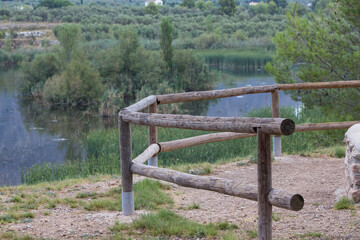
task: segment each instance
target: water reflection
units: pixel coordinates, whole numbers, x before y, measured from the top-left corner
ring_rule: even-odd
[[[261,94],[252,94],[233,97],[218,99],[215,101],[209,102],[208,110],[206,114],[208,116],[219,116],[230,117],[247,116],[250,111],[266,107],[271,107],[271,93],[263,93]],[[252,73],[238,72],[240,71],[231,71],[223,71],[218,73],[220,81],[216,85],[215,89],[238,88],[236,87],[256,86],[275,84],[274,78],[265,72],[261,71],[257,71]],[[283,107],[288,106],[293,107],[297,107],[301,105],[301,102],[294,101],[289,95],[287,95],[281,90],[279,95],[280,101],[280,106]]]
[[[105,125],[103,120],[98,116],[94,116],[84,112],[72,110],[51,109],[50,107],[39,102],[19,99],[16,89],[20,72],[15,69],[2,69],[0,72],[0,186],[7,185],[16,185],[21,183],[21,170],[26,169],[37,163],[51,163],[60,162],[65,160],[74,160],[85,159],[86,154],[85,149],[86,134],[89,130],[106,127],[111,127],[115,125],[115,120],[111,120],[107,119]]]

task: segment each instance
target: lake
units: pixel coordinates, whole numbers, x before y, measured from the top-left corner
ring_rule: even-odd
[[[19,82],[22,72],[14,68],[0,69],[0,186],[15,185],[21,184],[21,172],[35,164],[40,164],[60,162],[86,160],[86,135],[92,129],[117,127],[115,119],[109,118],[105,119],[99,116],[94,116],[86,112],[70,110],[53,109],[49,106],[38,101],[28,100],[19,98],[18,92]],[[250,111],[264,107],[271,106],[271,95],[267,94],[255,94],[208,101],[202,101],[195,103],[196,114],[211,116],[246,116]],[[274,83],[274,78],[262,71],[250,73],[223,70],[217,74],[219,81],[215,84],[216,89],[230,88],[247,86],[268,85]],[[281,92],[280,97],[281,106],[288,106],[297,107],[302,103],[293,101],[289,96]]]

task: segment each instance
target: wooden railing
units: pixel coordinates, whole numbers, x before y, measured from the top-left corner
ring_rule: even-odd
[[[291,90],[360,87],[360,81],[349,81],[312,83],[285,84],[237,88],[231,89],[150,96],[120,111],[119,116],[119,123],[122,187],[122,207],[124,215],[134,215],[133,173],[178,184],[182,186],[208,190],[252,200],[258,201],[258,239],[271,239],[272,235],[271,219],[273,206],[295,211],[302,210],[304,203],[304,198],[300,195],[272,188],[271,169],[271,135],[275,136],[273,141],[275,157],[281,155],[281,135],[290,135],[295,132],[326,130],[348,128],[360,121],[310,124],[295,125],[293,121],[289,119],[280,118],[279,90]],[[208,143],[241,138],[253,137],[257,135],[258,163],[258,185],[245,185],[237,181],[204,176],[197,176],[163,168],[158,168],[158,160],[157,156],[159,153]],[[256,93],[266,93],[271,92],[272,106],[272,118],[209,117],[183,115],[157,114],[157,105],[228,97]],[[166,127],[220,132],[166,142],[158,142],[157,133],[157,126]],[[130,123],[149,126],[149,147],[140,155],[132,159]],[[148,108],[148,113],[139,112]],[[148,160],[148,165],[143,164]]]

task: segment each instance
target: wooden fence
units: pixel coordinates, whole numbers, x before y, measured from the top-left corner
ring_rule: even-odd
[[[119,116],[119,123],[122,187],[122,207],[124,215],[134,215],[133,173],[178,184],[182,186],[208,190],[252,200],[258,201],[258,239],[272,239],[272,205],[289,210],[298,211],[303,208],[304,200],[300,194],[296,194],[272,188],[271,165],[271,135],[275,136],[273,142],[275,156],[281,156],[281,135],[290,135],[295,132],[340,129],[348,128],[360,121],[310,124],[295,125],[293,121],[289,119],[280,118],[279,90],[292,90],[360,87],[360,80],[349,81],[289,84],[270,85],[264,86],[235,88],[231,89],[150,96],[120,111]],[[245,185],[240,182],[219,178],[203,176],[197,176],[163,168],[158,168],[158,161],[157,157],[159,153],[208,143],[241,138],[253,137],[257,135],[258,161],[257,165],[258,179],[258,185]],[[272,118],[219,117],[212,117],[164,114],[157,114],[157,105],[229,97],[248,94],[271,92],[272,106]],[[157,126],[166,127],[220,132],[166,142],[158,142],[157,133]],[[149,126],[149,147],[140,155],[132,159],[130,123]],[[140,112],[148,107],[148,113]],[[148,165],[143,164],[148,160]]]

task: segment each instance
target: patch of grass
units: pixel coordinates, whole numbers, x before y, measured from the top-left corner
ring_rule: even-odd
[[[120,200],[116,201],[112,199],[98,199],[90,201],[84,206],[85,211],[86,210],[91,211],[105,210],[116,211],[121,211],[121,202]]]
[[[226,232],[222,235],[220,239],[223,240],[238,240],[238,237],[231,231],[227,231],[229,232]]]
[[[344,146],[335,146],[334,149],[335,152],[334,157],[338,158],[342,158],[346,156],[345,155],[346,147]]]
[[[186,208],[189,210],[192,209],[200,209],[200,205],[198,203],[194,202]]]
[[[97,193],[95,192],[81,192],[77,194],[76,197],[77,198],[87,198],[96,199],[97,197]]]
[[[34,240],[36,239],[32,237],[27,235],[23,236],[18,236],[15,232],[11,230],[12,231],[8,231],[1,233],[0,234],[0,239],[4,239],[19,240]]]
[[[168,186],[160,183],[161,182],[149,179],[143,179],[145,180],[139,182],[134,185],[134,199],[135,209],[145,209],[152,210],[157,209],[162,205],[169,204],[173,204],[173,200],[172,199],[169,195],[162,191],[163,190],[168,188]]]
[[[153,236],[166,236],[189,237],[196,237],[200,238],[214,236],[215,236],[219,233],[214,224],[210,224],[204,225],[196,223],[178,215],[169,210],[162,209],[158,213],[146,214],[135,220],[133,222],[131,225],[116,224],[110,229],[115,235],[124,231],[125,230],[135,229],[144,231],[145,234]]]
[[[44,211],[43,214],[44,216],[48,216],[52,214],[51,213],[50,211]]]
[[[298,237],[302,239],[311,238],[322,238],[323,236],[323,234],[319,232],[309,232],[307,233],[301,234],[297,234],[297,238]]]
[[[257,230],[255,229],[253,230],[247,230],[246,232],[247,234],[251,239],[256,238],[257,238]]]
[[[16,222],[19,220],[34,218],[35,217],[34,213],[30,212],[17,213],[11,212],[4,215],[0,215],[0,224]]]
[[[231,230],[238,229],[238,226],[234,224],[228,223],[230,222],[224,221],[226,222],[222,222],[216,223],[216,229],[223,230]]]
[[[347,209],[354,209],[354,201],[350,199],[347,197],[342,197],[341,199],[336,202],[334,208],[338,210]]]

